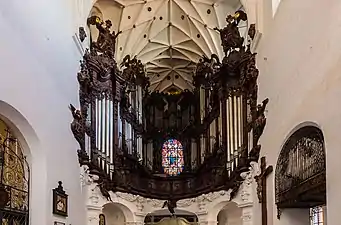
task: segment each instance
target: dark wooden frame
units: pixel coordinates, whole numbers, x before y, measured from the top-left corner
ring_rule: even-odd
[[[59,180],[59,184],[57,188],[53,189],[53,214],[65,217],[69,216],[68,215],[68,196],[63,189],[62,182],[60,181]],[[57,209],[57,199],[58,197],[66,199],[65,200],[65,211],[61,211]]]

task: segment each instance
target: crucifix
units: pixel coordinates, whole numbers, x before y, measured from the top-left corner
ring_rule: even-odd
[[[267,203],[266,180],[268,175],[272,173],[273,169],[273,167],[271,166],[266,167],[266,158],[262,156],[260,164],[261,173],[257,176],[255,176],[255,179],[257,183],[257,194],[259,202],[260,203],[261,203],[262,225],[267,225]]]

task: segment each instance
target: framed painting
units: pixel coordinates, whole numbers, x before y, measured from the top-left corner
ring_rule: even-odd
[[[57,188],[53,189],[53,214],[65,217],[69,216],[68,215],[68,196],[63,189],[62,183],[60,180]]]

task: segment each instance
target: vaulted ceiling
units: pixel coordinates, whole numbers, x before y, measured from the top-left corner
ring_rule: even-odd
[[[227,15],[232,13],[241,7],[239,0],[144,0],[99,0],[95,4],[91,14],[96,15],[105,20],[110,19],[113,24],[113,29],[122,31],[117,40],[116,55],[116,59],[118,63],[122,60],[125,55],[137,56],[146,66],[147,73],[150,78],[151,84],[151,90],[166,91],[172,89],[192,89],[192,77],[195,66],[201,56],[205,55],[209,57],[213,53],[222,58],[222,54],[220,37],[218,32],[213,30],[216,27],[223,28],[226,24],[225,19]],[[96,35],[96,31],[91,29],[92,34]]]

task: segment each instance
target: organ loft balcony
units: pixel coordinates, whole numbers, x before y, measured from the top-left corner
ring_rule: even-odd
[[[261,146],[257,143],[267,122],[264,113],[268,99],[264,100],[261,104],[257,104],[257,83],[258,71],[255,64],[255,55],[250,48],[254,35],[254,25],[250,26],[247,35],[241,35],[240,24],[247,22],[247,15],[242,11],[238,11],[233,15],[228,15],[224,29],[215,29],[220,35],[224,55],[221,60],[217,55],[203,56],[193,67],[191,88],[182,90],[174,85],[162,91],[155,90],[151,86],[149,71],[137,56],[126,55],[120,63],[116,62],[115,53],[116,39],[120,33],[111,32],[111,21],[102,21],[98,16],[93,16],[88,19],[89,26],[95,27],[99,33],[96,41],[91,43],[91,47],[85,52],[78,75],[80,108],[78,109],[71,104],[70,109],[74,119],[71,124],[71,129],[79,145],[78,155],[80,165],[87,165],[91,173],[100,177],[97,181],[104,196],[109,197],[108,191],[120,191],[151,198],[175,201],[186,198],[190,198],[211,192],[232,189],[232,196],[237,192],[242,180],[240,174],[248,169],[251,161],[258,161]]]

